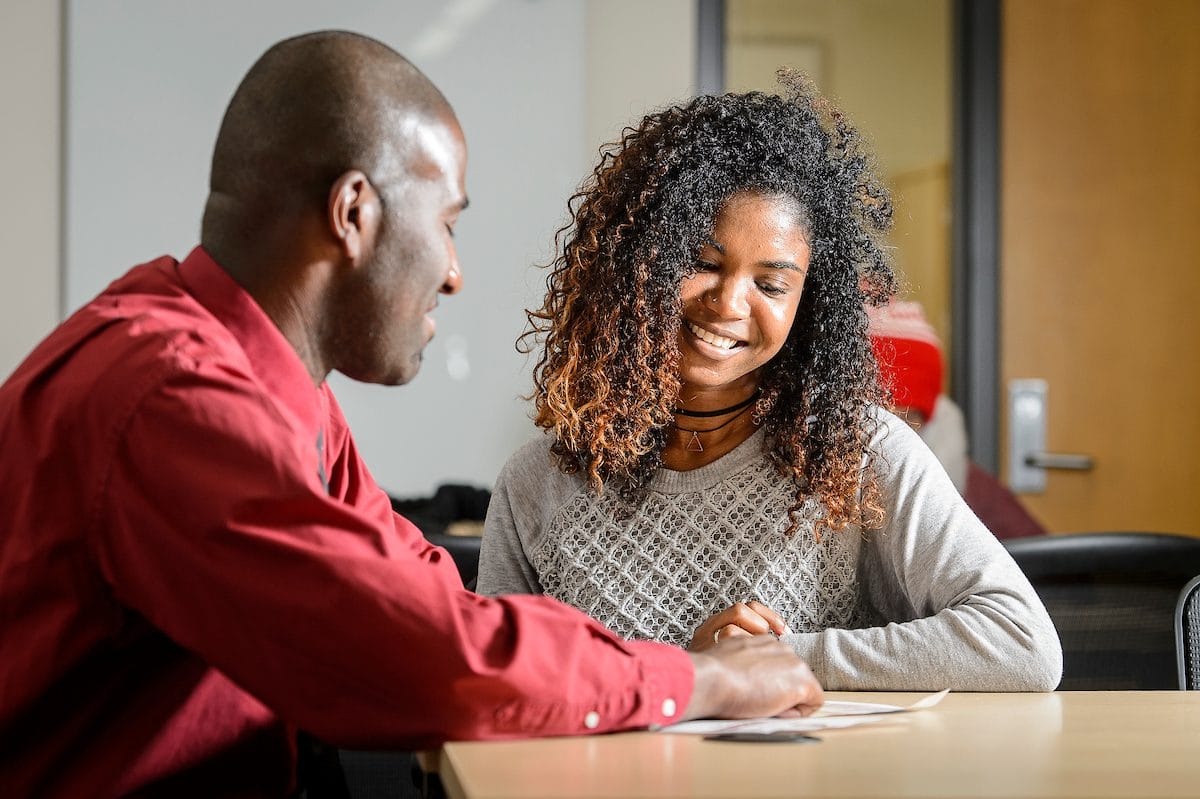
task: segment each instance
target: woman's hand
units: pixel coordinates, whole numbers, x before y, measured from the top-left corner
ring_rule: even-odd
[[[748,602],[740,602],[718,612],[702,623],[696,630],[688,646],[689,651],[700,652],[710,648],[719,641],[734,637],[742,637],[772,633],[778,636],[792,633],[782,617],[764,604],[754,599]]]

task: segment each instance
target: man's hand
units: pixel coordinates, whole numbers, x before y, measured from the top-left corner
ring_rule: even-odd
[[[771,637],[745,635],[722,640],[705,651],[690,653],[695,668],[695,682],[692,697],[682,718],[743,718],[777,715],[788,716],[812,714],[823,702],[823,690],[807,664],[788,647]]]
[[[700,625],[696,630],[687,648],[692,652],[704,651],[714,646],[718,641],[733,637],[740,637],[765,634],[771,632],[780,635],[789,634],[790,630],[782,617],[764,604],[756,600],[740,602],[716,613]]]

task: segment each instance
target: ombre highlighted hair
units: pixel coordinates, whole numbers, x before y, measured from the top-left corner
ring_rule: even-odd
[[[602,152],[599,164],[568,204],[572,221],[559,232],[560,253],[550,266],[543,306],[527,312],[528,326],[517,345],[524,353],[539,349],[534,374],[535,423],[556,435],[552,451],[562,471],[582,474],[597,493],[612,485],[632,502],[661,460],[679,390],[680,283],[691,274],[722,205],[742,191],[789,198],[800,206],[812,257],[796,318],[782,351],[761,370],[761,395],[754,408],[754,420],[766,429],[767,456],[796,488],[790,532],[807,497],[817,496],[823,508],[822,526],[838,531],[851,524],[874,529],[883,523],[882,497],[873,473],[869,441],[877,426],[869,406],[887,404],[868,337],[864,303],[879,305],[895,293],[896,279],[881,238],[890,226],[892,207],[888,192],[875,175],[857,130],[798,73],[780,72],[783,96],[755,92],[702,97],[649,115]]]

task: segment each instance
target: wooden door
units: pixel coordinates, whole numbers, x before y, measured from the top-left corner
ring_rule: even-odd
[[[1048,383],[1048,450],[1092,455],[1096,464],[1090,472],[1049,472],[1045,493],[1020,496],[1051,531],[1150,530],[1200,535],[1200,34],[1200,3],[1195,0],[1007,0],[1003,3],[1001,193],[1001,388],[1014,378],[1044,378]],[[1007,418],[1001,418],[1001,442],[1006,441]]]

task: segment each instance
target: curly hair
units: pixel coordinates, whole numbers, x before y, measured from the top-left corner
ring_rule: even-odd
[[[757,92],[704,97],[648,115],[617,142],[602,148],[600,163],[568,203],[571,221],[557,233],[561,252],[551,264],[543,307],[527,311],[528,327],[518,341],[518,350],[532,351],[531,339],[543,345],[534,369],[535,424],[556,434],[552,451],[563,472],[584,474],[597,494],[609,483],[632,500],[661,461],[680,386],[681,282],[695,271],[698,256],[725,201],[742,192],[787,198],[799,204],[812,258],[794,324],[782,349],[762,370],[754,420],[766,429],[767,454],[782,474],[796,483],[796,497],[790,513],[792,532],[807,496],[815,493],[823,508],[822,525],[834,531],[856,523],[867,529],[881,527],[884,511],[869,444],[877,425],[868,411],[871,404],[887,405],[868,338],[864,302],[880,305],[896,292],[896,279],[881,239],[891,224],[892,205],[886,189],[876,177],[857,130],[799,73],[780,71],[783,96]]]

